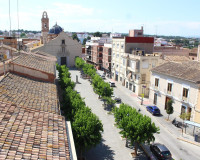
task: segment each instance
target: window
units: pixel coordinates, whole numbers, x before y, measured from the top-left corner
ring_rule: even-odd
[[[157,78],[155,78],[155,87],[158,87],[159,83],[159,79]]]
[[[123,57],[123,66],[125,66],[125,59]]]
[[[121,45],[121,49],[125,48],[124,47],[124,45]]]
[[[117,48],[119,48],[119,44],[117,44]]]
[[[122,77],[120,77],[120,81],[122,81]]]
[[[115,43],[113,43],[113,47],[115,47]]]
[[[113,56],[115,56],[115,53],[113,51]]]
[[[116,57],[119,58],[119,54],[117,54]]]
[[[190,89],[184,88],[183,89],[183,97],[187,98],[188,96],[188,90]]]
[[[62,45],[66,44],[65,43],[65,40],[62,40]]]
[[[172,90],[172,83],[168,83],[168,86],[167,91],[171,92]]]
[[[141,75],[142,81],[143,82],[147,81],[146,80],[146,75],[144,74]]]

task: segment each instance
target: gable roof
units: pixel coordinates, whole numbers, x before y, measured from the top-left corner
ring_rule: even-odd
[[[185,62],[180,63],[172,62],[167,62],[163,64],[152,69],[151,71],[174,77],[189,81],[199,84],[200,82],[200,62],[194,61],[187,61]]]
[[[60,112],[57,91],[56,85],[51,83],[38,81],[36,80],[32,80],[26,77],[20,76],[10,73],[8,73],[0,82],[0,101],[17,104],[18,105],[34,109],[53,113],[60,114]]]
[[[17,106],[0,102],[0,159],[66,159],[70,160],[70,155],[68,141],[66,131],[66,127],[65,120],[63,116],[47,112],[30,109]]]
[[[14,60],[13,59],[12,63],[27,67],[35,69],[41,71],[53,74],[55,74],[55,61],[51,61],[41,56],[39,56],[31,54],[22,54]]]

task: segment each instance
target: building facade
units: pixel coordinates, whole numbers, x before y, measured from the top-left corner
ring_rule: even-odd
[[[168,100],[173,100],[173,105],[174,111],[173,116],[177,118],[183,113],[188,113],[192,114],[190,120],[195,122],[200,123],[200,93],[199,95],[200,89],[199,91],[200,83],[200,63],[198,62],[192,61],[189,61],[180,63],[182,62],[177,63],[173,62],[168,62],[156,67],[155,68],[151,70],[151,75],[150,82],[151,80],[150,91],[150,95],[149,97],[152,103],[153,103],[163,110],[166,110]]]
[[[74,67],[75,65],[75,58],[77,57],[81,57],[82,55],[82,45],[76,40],[74,40],[70,37],[64,32],[62,31],[63,32],[59,33],[57,37],[51,40],[47,43],[42,46],[35,48],[32,50],[31,50],[32,52],[39,51],[45,52],[51,55],[56,56],[57,60],[57,63],[61,65],[65,65],[68,67]]]
[[[111,57],[112,53],[112,44],[104,44],[103,51],[103,68],[104,72],[109,73],[110,75],[111,71],[111,63],[112,55]]]
[[[159,56],[155,56],[153,53],[154,38],[152,37],[115,37],[112,41],[112,61],[111,65],[112,71],[112,78],[117,81],[121,82],[122,85],[128,88],[132,91],[137,95],[145,94],[146,98],[149,94],[150,73],[150,69],[151,69],[159,64]]]
[[[107,47],[108,48],[109,48],[109,44],[111,41],[112,40],[108,37],[91,37],[91,40],[86,42],[85,55],[86,53],[86,61],[89,63],[93,64],[96,68],[97,69],[101,69],[102,71],[103,67],[103,53],[105,50],[106,53],[106,49]],[[102,48],[104,48],[104,44],[108,44],[107,46],[105,49]]]

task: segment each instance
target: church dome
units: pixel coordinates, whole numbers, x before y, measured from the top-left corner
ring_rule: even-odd
[[[57,26],[57,22],[49,31],[49,34],[58,34],[64,30],[58,25]]]

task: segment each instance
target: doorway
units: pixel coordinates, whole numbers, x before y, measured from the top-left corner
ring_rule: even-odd
[[[170,99],[171,101],[171,98],[166,96],[165,105],[165,111],[167,108],[167,104]]]
[[[156,105],[157,105],[157,95],[158,94],[154,93],[154,99],[153,103]]]
[[[66,65],[66,57],[61,57],[61,65]]]

